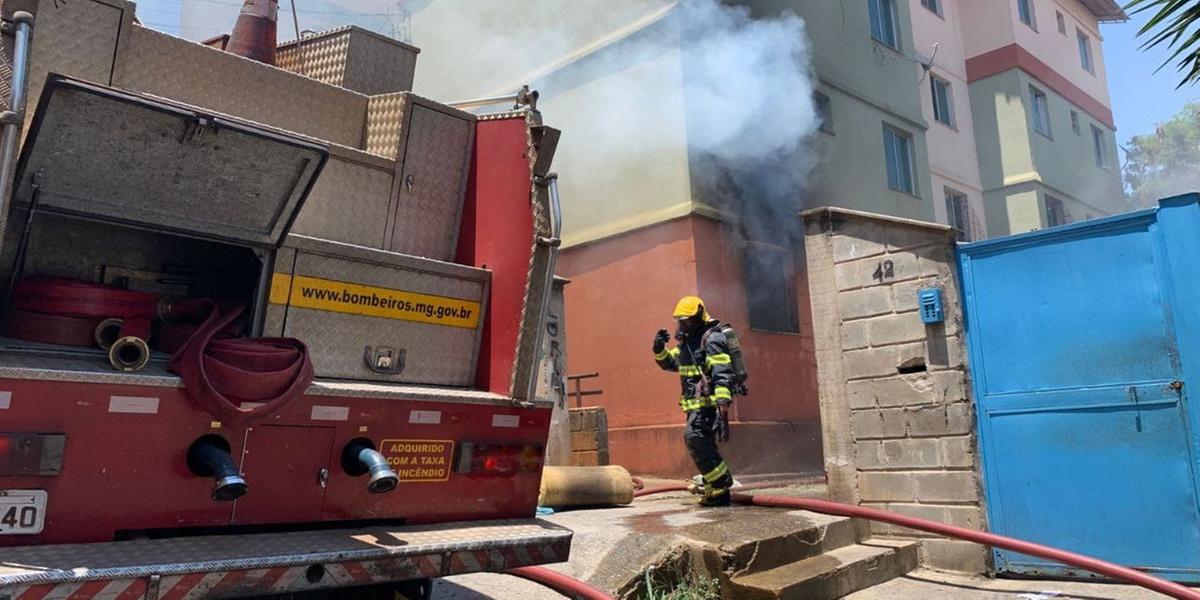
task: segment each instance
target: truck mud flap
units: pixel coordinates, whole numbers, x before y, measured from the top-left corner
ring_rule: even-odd
[[[561,562],[568,560],[572,532],[537,519],[280,533],[193,537],[70,545],[53,545],[5,548],[0,566],[0,600],[141,600],[192,600],[231,598],[373,584]]]

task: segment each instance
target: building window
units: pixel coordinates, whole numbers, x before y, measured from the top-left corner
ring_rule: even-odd
[[[1065,36],[1067,35],[1067,30],[1065,18],[1062,12],[1056,10],[1056,15],[1057,19],[1058,29],[1061,34]]]
[[[814,105],[819,121],[819,127],[820,131],[831,134],[834,133],[831,99],[823,93],[815,92],[813,96]]]
[[[1033,119],[1033,124],[1035,131],[1047,137],[1052,137],[1052,133],[1048,101],[1046,94],[1032,85],[1029,87],[1031,103],[1031,111]]]
[[[1080,59],[1082,68],[1087,71],[1094,74],[1094,65],[1090,40],[1088,36],[1081,32],[1077,32],[1077,36],[1079,49]]]
[[[895,0],[868,0],[872,38],[894,49],[899,49],[899,36],[896,24],[897,16]]]
[[[799,329],[794,284],[794,260],[791,251],[780,247],[751,243],[746,246],[744,253],[745,284],[748,303],[750,325],[752,329],[786,333],[799,333]]]
[[[1106,148],[1106,136],[1104,131],[1093,125],[1091,127],[1096,165],[1098,167],[1107,169],[1108,163]]]
[[[916,195],[916,189],[913,165],[913,141],[911,135],[885,124],[883,130],[883,136],[889,189]]]
[[[933,112],[936,120],[950,127],[954,127],[951,88],[950,83],[935,76],[930,77]]]
[[[1070,113],[1072,131],[1077,135],[1081,135],[1081,129],[1079,115],[1077,111],[1073,110]]]
[[[969,201],[965,194],[946,188],[945,193],[946,210],[949,225],[953,227],[959,232],[960,240],[965,241],[971,241],[976,238],[972,223]]]
[[[941,17],[942,15],[941,0],[921,0],[921,4],[927,9]]]
[[[1070,221],[1063,202],[1059,199],[1046,194],[1045,199],[1045,218],[1047,227],[1054,227],[1068,224]]]
[[[1016,0],[1019,18],[1021,22],[1036,30],[1036,26],[1035,13],[1032,4],[1033,0]]]

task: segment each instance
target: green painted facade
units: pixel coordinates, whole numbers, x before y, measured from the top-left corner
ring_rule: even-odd
[[[1013,69],[972,83],[970,89],[989,237],[1023,232],[1048,227],[1047,197],[1061,200],[1068,220],[1072,222],[1128,211],[1122,190],[1115,132],[1022,70]],[[1050,136],[1035,130],[1031,86],[1045,94],[1049,111]],[[1097,166],[1092,127],[1102,132],[1105,167]],[[1078,116],[1078,134],[1073,127],[1072,111]]]

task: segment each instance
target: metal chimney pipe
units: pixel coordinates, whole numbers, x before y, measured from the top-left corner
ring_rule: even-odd
[[[278,0],[245,0],[241,11],[225,48],[228,52],[270,65],[276,65]]]

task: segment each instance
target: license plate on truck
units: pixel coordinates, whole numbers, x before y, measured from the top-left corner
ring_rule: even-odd
[[[40,533],[43,529],[47,499],[47,492],[40,490],[0,490],[0,535],[28,535]]]

